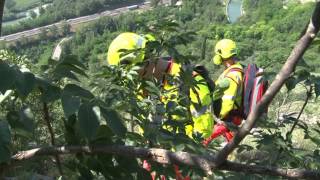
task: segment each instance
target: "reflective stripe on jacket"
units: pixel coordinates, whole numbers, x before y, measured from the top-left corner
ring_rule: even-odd
[[[204,78],[200,75],[196,75],[195,74],[194,79],[197,83],[195,87],[192,90],[191,88],[189,94],[191,102],[190,109],[190,110],[192,114],[193,126],[193,132],[201,134],[203,138],[206,138],[210,136],[212,132],[214,122],[212,114],[212,102],[211,93],[209,88]],[[191,132],[192,134],[191,128],[188,133],[188,128],[186,128],[187,130],[187,134],[189,137]]]

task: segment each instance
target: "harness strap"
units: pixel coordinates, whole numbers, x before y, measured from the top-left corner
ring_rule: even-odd
[[[225,76],[225,77],[230,79],[238,85],[239,85],[237,81],[233,78],[229,76]]]

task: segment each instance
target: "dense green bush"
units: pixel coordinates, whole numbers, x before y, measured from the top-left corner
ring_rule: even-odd
[[[0,124],[2,134],[0,142],[7,146],[0,146],[2,162],[8,161],[11,153],[21,150],[32,148],[32,141],[41,146],[48,144],[50,136],[47,132],[43,116],[43,103],[47,103],[49,108],[57,144],[86,144],[131,145],[139,147],[158,147],[171,150],[191,152],[200,155],[217,152],[220,140],[215,141],[209,149],[204,149],[197,140],[188,139],[184,134],[178,134],[159,128],[151,128],[147,116],[160,110],[164,113],[185,113],[186,106],[182,100],[174,110],[159,106],[159,101],[140,100],[136,98],[136,87],[140,85],[150,90],[155,97],[159,97],[159,88],[151,81],[141,83],[135,70],[106,67],[106,50],[112,39],[122,32],[129,31],[140,33],[153,33],[157,38],[161,55],[172,55],[180,63],[204,64],[210,71],[212,78],[216,79],[222,70],[211,63],[213,44],[222,38],[233,38],[239,46],[239,57],[242,63],[254,62],[265,68],[267,77],[271,80],[288,56],[311,14],[314,3],[302,5],[293,4],[284,10],[278,0],[244,0],[244,6],[246,14],[235,24],[228,23],[224,14],[224,7],[219,0],[203,0],[195,1],[187,0],[181,9],[174,7],[158,7],[152,11],[144,12],[140,14],[133,12],[116,17],[105,17],[84,27],[73,35],[73,39],[65,44],[63,57],[60,62],[50,61],[49,54],[54,45],[54,40],[41,41],[40,43],[17,45],[11,49],[24,58],[11,54],[5,61],[0,63],[0,73],[6,73],[0,84],[0,90],[14,89],[14,94],[1,105],[0,118],[3,119]],[[319,39],[308,50],[296,70],[286,83],[286,87],[281,90],[270,105],[269,118],[260,120],[256,126],[259,131],[258,135],[249,135],[232,156],[234,161],[251,164],[290,168],[302,168],[316,170],[320,169],[319,158],[319,124],[315,119],[319,118],[318,108],[320,91],[319,66]],[[88,156],[79,154],[61,159],[67,178],[104,179],[144,179],[149,175],[141,169],[141,159],[128,158],[112,155],[100,155]],[[22,175],[29,171],[38,172],[58,176],[57,168],[47,168],[43,164],[57,165],[50,158],[44,157],[26,162],[23,167],[14,171],[9,171],[6,175]],[[214,172],[215,178],[238,179],[280,179],[262,175],[249,175],[242,173],[232,173],[218,170]],[[172,167],[153,164],[156,171],[174,177]],[[192,175],[195,180],[205,175],[202,171],[181,166],[183,171]],[[20,75],[19,67],[25,63],[34,73]],[[135,128],[138,124],[144,131],[143,137]],[[303,116],[279,116],[300,112]],[[172,125],[180,127],[186,122],[180,122]],[[26,78],[28,83],[21,83],[21,77]],[[28,116],[28,107],[35,117]],[[92,107],[100,107],[99,113]],[[309,106],[302,106],[305,100]]]

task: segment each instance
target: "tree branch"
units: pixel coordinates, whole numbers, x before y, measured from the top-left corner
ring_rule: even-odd
[[[44,118],[48,128],[50,136],[51,141],[51,145],[54,146],[55,146],[55,141],[53,129],[50,122],[50,118],[48,106],[46,102],[43,102],[43,106]],[[58,155],[55,155],[55,157],[59,171],[62,176],[63,174],[63,170],[62,168],[60,159]]]
[[[229,154],[233,151],[250,131],[253,127],[256,122],[281,88],[285,82],[290,76],[290,75],[294,70],[298,62],[301,58],[315,37],[319,30],[320,24],[320,2],[316,2],[316,6],[310,21],[308,27],[305,31],[305,34],[299,39],[287,60],[281,70],[277,75],[275,79],[270,86],[256,107],[249,115],[245,123],[239,130],[236,134],[232,141],[227,144],[216,156],[215,161],[218,166],[222,164],[226,159]]]
[[[113,154],[130,157],[147,159],[153,161],[157,162],[161,164],[174,164],[191,166],[197,168],[199,168],[206,171],[216,166],[215,165],[212,160],[214,158],[211,156],[205,156],[197,155],[185,152],[172,152],[164,149],[150,148],[151,149],[128,146],[61,146],[59,147],[46,147],[22,151],[13,156],[12,159],[13,162],[17,162],[30,159],[39,156],[43,156],[69,154],[83,153],[88,154]],[[295,178],[320,179],[320,171],[312,171],[301,169],[285,169],[273,167],[267,167],[255,165],[250,165],[237,163],[226,161],[222,164],[216,169],[230,171],[241,172],[251,174],[264,174],[274,176],[281,176],[287,178]]]
[[[1,35],[2,30],[1,32],[2,29],[2,21],[4,10],[5,0],[0,0],[0,37]]]

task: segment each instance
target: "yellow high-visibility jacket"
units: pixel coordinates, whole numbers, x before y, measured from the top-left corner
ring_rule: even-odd
[[[243,68],[241,64],[237,62],[233,65],[227,68],[219,77],[216,81],[215,84],[218,86],[220,82],[226,81],[226,79],[229,83],[228,89],[224,90],[222,97],[221,96],[222,101],[221,108],[219,116],[219,118],[223,119],[228,115],[230,111],[238,109],[241,104],[242,99],[243,83],[243,77],[242,72],[231,69],[241,69],[243,72]]]
[[[189,96],[191,101],[190,110],[192,115],[193,125],[188,125],[185,127],[187,135],[191,138],[193,133],[201,134],[202,137],[205,138],[209,137],[212,133],[214,121],[211,112],[211,108],[212,100],[209,88],[202,76],[194,72],[193,76],[197,84],[194,88],[189,90]],[[178,95],[179,89],[175,85],[171,85],[169,83],[164,86],[164,88],[168,93],[164,95],[163,102],[166,103],[170,100],[175,101]],[[173,76],[179,76],[180,69],[180,65],[176,63],[173,63],[172,67],[169,74]],[[175,119],[179,120],[179,117],[175,117]]]
[[[192,130],[194,134],[195,133],[200,133],[202,136],[202,138],[208,138],[212,133],[214,121],[212,114],[212,102],[211,93],[209,88],[204,79],[201,75],[197,75],[193,77],[197,83],[196,87],[194,87],[193,91],[191,88],[189,94],[191,102],[190,109],[192,115],[193,125],[193,130],[191,125],[187,126],[186,128],[186,132],[189,137],[193,136],[192,135]]]

